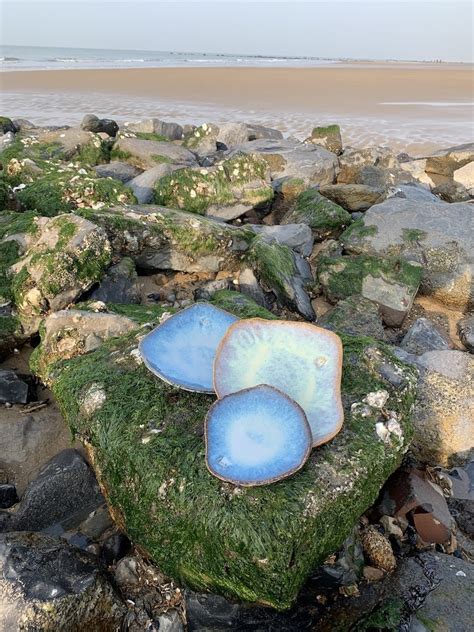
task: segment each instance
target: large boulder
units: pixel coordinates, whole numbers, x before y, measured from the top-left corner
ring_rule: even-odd
[[[153,118],[135,122],[126,122],[124,126],[124,130],[140,134],[151,134],[162,137],[171,141],[183,139],[183,127],[177,123],[171,122],[167,122],[157,118]]]
[[[25,332],[34,333],[45,314],[65,307],[101,279],[111,259],[111,249],[104,230],[84,218],[69,213],[42,222],[40,235],[22,258],[11,267],[11,272],[14,276],[13,283],[13,292],[19,316]]]
[[[155,183],[155,203],[229,221],[256,207],[268,206],[273,197],[273,190],[269,183],[268,170],[266,162],[253,155],[238,154],[218,165],[209,168],[191,169],[181,169],[161,178]]]
[[[320,126],[313,128],[311,135],[306,141],[323,147],[329,151],[336,154],[342,154],[343,148],[340,127],[336,124],[325,126]]]
[[[152,202],[154,195],[154,188],[158,180],[169,174],[174,170],[180,168],[167,163],[163,163],[149,169],[140,174],[136,175],[134,178],[127,182],[127,186],[132,190],[136,199],[139,204],[147,204]]]
[[[301,179],[308,185],[321,185],[334,183],[338,167],[338,160],[336,155],[317,145],[301,143],[287,139],[283,140],[257,139],[237,146],[231,153],[242,152],[249,154],[254,154],[266,161],[269,167],[272,179],[289,176]]]
[[[326,185],[320,188],[321,194],[351,212],[364,211],[373,205],[384,200],[385,196],[385,190],[380,187],[375,187],[364,184],[340,184]]]
[[[378,304],[384,322],[390,326],[399,326],[411,308],[422,278],[422,267],[418,264],[411,263],[399,258],[382,258],[364,255],[358,256],[323,256],[318,259],[318,279],[324,293],[328,300],[333,303],[357,294]]]
[[[315,450],[304,468],[293,477],[273,485],[243,489],[221,481],[209,474],[204,459],[203,422],[213,397],[179,391],[156,378],[137,358],[137,344],[144,332],[108,341],[96,351],[53,366],[49,373],[53,389],[70,428],[84,440],[114,517],[135,543],[145,550],[165,573],[199,590],[205,589],[282,609],[289,608],[311,570],[342,544],[360,515],[373,503],[384,481],[398,465],[410,442],[412,431],[410,416],[416,383],[416,372],[396,359],[385,348],[369,338],[344,337],[343,397],[346,423],[338,436],[329,444]],[[388,397],[383,411],[361,401],[371,392],[385,390]],[[87,407],[91,390],[100,388],[103,396],[97,406]]]
[[[100,225],[106,232],[115,255],[130,257],[140,268],[148,270],[170,270],[192,272],[217,272],[222,269],[231,270],[238,269],[242,258],[254,236],[254,232],[247,228],[238,228],[191,213],[159,206],[150,205],[127,208],[117,208],[96,212],[85,210],[82,213],[93,222]]]
[[[418,457],[424,462],[445,465],[455,464],[460,461],[472,459],[474,450],[474,359],[471,354],[455,350],[438,350],[426,352],[417,359],[417,364],[420,368],[420,377],[414,417],[415,433],[413,448]]]
[[[196,164],[196,159],[194,154],[184,147],[167,141],[148,140],[137,138],[120,138],[114,145],[111,154],[111,158],[118,160],[123,161],[142,169],[148,169],[155,167],[159,164],[175,164],[183,166],[192,166]]]
[[[325,239],[338,236],[352,221],[350,214],[337,203],[320,194],[316,188],[311,188],[298,195],[291,209],[282,217],[282,224],[302,223],[306,224],[312,229],[314,236],[317,241],[321,241]]]
[[[437,151],[426,157],[425,171],[430,174],[452,178],[455,171],[463,167],[474,160],[474,144],[473,142]]]
[[[394,184],[401,180],[404,181],[410,179],[406,172],[399,173],[399,164],[395,155],[391,149],[387,147],[377,146],[372,146],[361,149],[356,149],[348,147],[339,158],[340,169],[337,178],[338,183],[355,184],[353,183],[368,184],[373,184],[366,181],[366,177],[367,169],[371,169],[376,168],[388,178],[386,184]]]
[[[118,161],[113,161],[109,163],[98,165],[94,169],[98,177],[103,178],[112,178],[121,182],[124,183],[128,182],[140,174],[141,170],[127,163]]]
[[[184,136],[183,146],[191,150],[199,156],[205,156],[214,153],[217,148],[217,141],[219,133],[219,127],[212,123],[205,123],[194,129]]]
[[[64,160],[77,160],[91,164],[95,164],[105,161],[102,140],[98,135],[77,127],[71,127],[71,128],[48,131],[41,131],[37,134],[35,139],[37,143],[50,147],[50,157],[55,157]]]
[[[81,128],[84,130],[96,133],[103,133],[109,135],[107,136],[115,137],[119,129],[118,125],[115,120],[109,119],[99,119],[96,115],[88,114],[83,119],[81,123]]]
[[[63,540],[40,534],[24,532],[0,535],[0,629],[9,632],[41,630],[66,630],[76,632],[87,629],[103,632],[114,632],[119,628],[126,609],[104,573],[98,566],[94,556],[69,545]]]
[[[409,261],[422,263],[424,271],[420,289],[421,293],[431,295],[446,305],[466,309],[474,304],[474,286],[472,282],[474,271],[474,218],[472,206],[466,203],[444,204],[408,200],[392,198],[370,208],[361,220],[352,225],[341,237],[345,248],[349,253],[379,255],[398,255]]]

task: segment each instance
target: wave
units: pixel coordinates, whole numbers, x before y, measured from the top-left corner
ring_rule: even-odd
[[[16,57],[11,57],[5,56],[7,57],[0,57],[0,62],[16,62],[21,61],[21,59]]]

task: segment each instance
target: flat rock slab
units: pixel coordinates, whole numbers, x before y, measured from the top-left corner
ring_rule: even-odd
[[[143,169],[148,169],[156,166],[161,163],[170,164],[172,163],[184,166],[191,166],[196,165],[196,159],[194,154],[184,147],[167,141],[162,141],[144,140],[137,138],[123,138],[115,143],[112,154],[117,153],[122,160]]]
[[[466,203],[444,204],[392,198],[370,208],[361,221],[352,226],[340,237],[347,252],[359,254],[399,255],[407,260],[420,262],[424,268],[420,291],[424,294],[432,295],[447,305],[467,309],[474,304],[474,286],[472,282],[474,271],[474,214],[472,205]]]
[[[28,385],[19,378],[13,370],[9,369],[0,369],[0,404],[6,403],[15,404],[26,404],[28,400]]]
[[[167,385],[149,372],[136,355],[140,334],[133,333],[128,336],[111,340],[94,352],[53,367],[51,374],[54,390],[69,425],[85,440],[101,484],[110,504],[112,514],[134,542],[144,548],[165,573],[197,589],[212,591],[282,609],[289,608],[312,569],[340,546],[361,514],[372,504],[386,478],[397,466],[411,439],[410,410],[414,395],[416,372],[389,355],[384,348],[366,338],[344,337],[343,398],[346,418],[343,429],[331,444],[313,451],[307,463],[299,473],[285,481],[259,488],[243,489],[216,479],[206,470],[203,422],[214,397],[179,391]],[[383,420],[381,411],[361,403],[368,391],[386,390],[389,395],[386,407],[398,421],[400,433],[380,439],[375,424]],[[93,385],[104,393],[101,404],[93,410],[83,408]]]

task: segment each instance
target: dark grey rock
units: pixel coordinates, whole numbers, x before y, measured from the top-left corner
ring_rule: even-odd
[[[254,272],[249,268],[245,268],[240,272],[239,279],[239,288],[241,293],[248,296],[258,304],[264,307],[266,306],[265,294],[259,284]]]
[[[443,203],[443,200],[435,195],[426,187],[419,183],[410,182],[408,183],[401,184],[389,188],[387,198],[391,198],[393,197],[412,200],[415,201],[423,201],[435,203]]]
[[[124,183],[128,182],[140,174],[143,171],[134,166],[127,163],[116,161],[112,161],[112,162],[95,166],[94,169],[98,177],[110,177]]]
[[[251,227],[254,232],[262,236],[263,239],[269,242],[273,241],[288,246],[297,252],[306,257],[310,256],[313,248],[314,242],[313,232],[309,226],[305,224],[286,224],[277,226],[253,225]]]
[[[474,315],[470,315],[463,319],[458,322],[457,327],[459,336],[462,343],[466,348],[466,349],[472,353],[474,353]]]
[[[95,630],[103,632],[116,632],[126,609],[108,581],[103,571],[98,567],[96,558],[69,545],[63,540],[35,533],[11,533],[0,536],[0,631],[13,632],[20,630]]]
[[[0,117],[0,134],[5,134],[10,132],[14,134],[18,131],[18,129],[14,122],[9,118],[7,117]]]
[[[417,319],[410,327],[400,343],[400,347],[413,354],[420,355],[427,351],[447,349],[452,349],[454,345],[446,332],[427,318],[421,318]]]
[[[11,484],[0,484],[0,509],[7,509],[11,507],[18,502],[18,498],[17,491],[15,486]]]
[[[90,513],[90,514],[79,527],[80,532],[85,536],[94,540],[99,539],[109,528],[113,526],[113,521],[111,517],[106,504],[105,503]]]
[[[104,502],[94,475],[92,471],[81,455],[75,449],[68,449],[61,452],[50,460],[41,470],[38,475],[28,486],[21,500],[19,507],[12,520],[11,529],[17,531],[39,531],[50,528],[59,523],[65,529],[78,525],[88,514]]]
[[[433,193],[446,202],[453,203],[469,201],[470,197],[469,191],[461,184],[451,180],[441,183],[433,189]]]
[[[380,340],[386,340],[386,336],[379,310],[378,305],[372,301],[359,295],[355,295],[344,300],[338,302],[336,306],[330,310],[319,319],[318,324],[323,327],[332,331],[347,333],[353,335],[361,335],[370,336]]]
[[[81,128],[86,131],[97,133],[104,133],[111,137],[115,137],[119,129],[118,124],[114,120],[108,119],[100,119],[96,116],[92,114],[87,114],[83,119],[81,124]]]
[[[102,546],[102,555],[107,564],[112,564],[125,557],[131,548],[130,540],[122,533],[117,532],[111,535],[105,540]]]
[[[92,291],[89,297],[92,300],[97,300],[108,303],[136,304],[140,302],[140,296],[135,284],[137,276],[135,265],[132,259],[124,257],[119,263],[113,266],[108,270],[99,287]]]
[[[18,377],[12,369],[0,369],[0,403],[23,404],[27,403],[28,399],[28,385]]]

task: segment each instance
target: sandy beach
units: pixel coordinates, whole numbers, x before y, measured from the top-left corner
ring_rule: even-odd
[[[179,121],[228,120],[243,119],[271,124],[288,133],[304,136],[316,124],[338,122],[342,125],[346,142],[358,146],[374,143],[383,143],[418,153],[439,147],[469,141],[473,136],[472,107],[473,95],[472,66],[467,64],[439,64],[377,63],[343,64],[310,68],[167,68],[4,72],[0,75],[3,97],[3,108],[16,116],[27,116],[41,123],[55,123],[60,119],[74,122],[89,111],[118,118],[156,116],[173,117]]]

